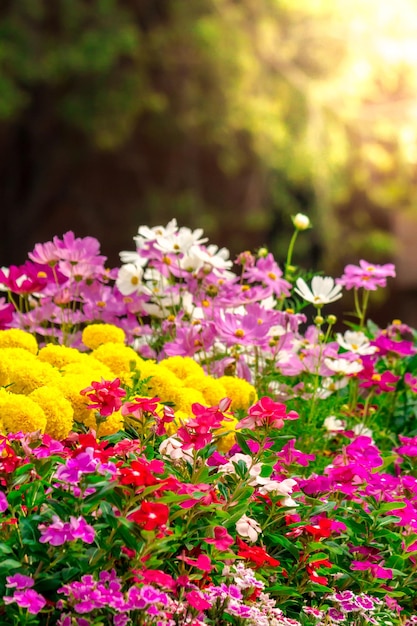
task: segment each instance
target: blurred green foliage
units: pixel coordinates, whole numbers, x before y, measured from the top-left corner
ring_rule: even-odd
[[[404,133],[399,133],[398,111],[379,114],[378,106],[388,106],[394,97],[406,97],[417,81],[408,64],[400,64],[395,71],[380,59],[365,82],[349,72],[367,51],[359,48],[349,27],[357,17],[360,3],[322,0],[4,0],[0,15],[0,125],[4,127],[39,124],[40,130],[58,123],[78,134],[81,148],[91,154],[111,153],[141,181],[140,220],[156,223],[175,216],[193,226],[202,225],[211,234],[219,224],[231,248],[243,245],[250,232],[257,244],[268,242],[279,256],[284,254],[291,213],[306,211],[315,223],[329,266],[343,256],[341,246],[356,254],[373,246],[375,260],[382,258],[393,248],[388,228],[372,216],[373,207],[386,210],[412,207],[416,200],[413,182],[415,156],[410,157],[409,121],[401,118]],[[137,221],[132,200],[125,203],[132,224]],[[38,108],[44,109],[41,118],[32,114]]]

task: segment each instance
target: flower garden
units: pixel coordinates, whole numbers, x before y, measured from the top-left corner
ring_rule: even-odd
[[[120,252],[121,267],[108,269],[95,237],[78,238],[71,232],[36,245],[23,265],[0,269],[0,524],[0,625],[102,626],[151,625],[323,626],[330,624],[417,624],[417,332],[396,319],[383,330],[367,318],[369,299],[395,277],[395,266],[364,262],[347,266],[340,278],[309,274],[292,263],[297,236],[308,236],[309,219],[299,213],[293,218],[294,232],[282,269],[268,250],[244,251],[233,261],[226,250],[208,242],[202,231],[179,227],[174,219],[164,227],[140,227],[131,251]],[[344,297],[354,310],[338,321],[332,312],[332,304]]]

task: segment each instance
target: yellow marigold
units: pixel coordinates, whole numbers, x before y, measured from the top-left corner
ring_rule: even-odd
[[[48,386],[43,386],[33,391],[29,396],[33,400],[43,409],[46,417],[46,432],[52,437],[56,439],[63,439],[72,431],[73,423],[74,411],[71,404],[63,395],[58,387]]]
[[[163,366],[167,368],[175,374],[179,379],[183,380],[192,375],[197,375],[204,376],[205,374],[203,369],[195,360],[190,357],[174,356],[162,360],[160,363]]]
[[[178,388],[182,388],[183,384],[169,369],[150,361],[143,361],[138,368],[142,379],[149,379],[147,383],[147,394],[151,397],[158,396],[163,402],[168,401],[173,401],[173,395],[177,392]]]
[[[59,371],[47,362],[43,362],[36,359],[22,359],[12,360],[9,354],[7,364],[9,379],[8,383],[10,384],[9,391],[18,394],[29,394],[39,387],[47,385],[56,385],[61,377]]]
[[[130,380],[131,367],[136,368],[143,362],[137,353],[131,348],[119,343],[110,342],[101,345],[91,353],[91,357],[100,361],[105,364],[114,372],[115,376],[119,377],[123,382],[128,383]]]
[[[0,330],[0,348],[21,348],[35,355],[38,353],[38,345],[34,336],[30,333],[20,329],[13,329]]]
[[[80,391],[91,385],[92,380],[89,372],[85,373],[66,373],[62,376],[58,385],[57,385],[64,397],[71,403],[74,413],[74,421],[81,423],[88,423],[95,411],[87,408],[90,403],[89,399],[85,396],[81,395]]]
[[[169,399],[170,401],[174,402],[176,411],[182,411],[186,413],[190,416],[192,416],[192,404],[197,403],[207,406],[207,403],[202,393],[196,389],[192,389],[183,387],[176,390],[173,390]]]
[[[90,356],[86,356],[86,360],[70,363],[63,368],[62,373],[65,374],[83,374],[91,379],[90,380],[89,385],[93,381],[99,381],[103,378],[110,381],[116,377],[115,373],[105,364]]]
[[[185,387],[195,389],[199,391],[203,394],[206,404],[210,406],[216,406],[221,400],[227,396],[225,388],[219,381],[212,378],[209,376],[193,375],[186,378],[184,382]]]
[[[123,429],[124,425],[124,419],[120,412],[121,411],[116,411],[106,418],[105,421],[101,422],[97,426],[96,420],[95,411],[89,410],[90,416],[83,421],[84,425],[96,431],[96,435],[100,437],[105,436],[111,435],[118,432]]]
[[[252,385],[245,380],[240,378],[229,376],[224,376],[217,379],[224,387],[226,391],[226,395],[232,400],[231,407],[232,411],[239,409],[246,409],[255,403],[258,397],[256,390]]]
[[[0,387],[5,386],[10,384],[10,370],[16,362],[20,361],[24,363],[27,362],[36,362],[36,357],[25,349],[21,348],[4,348],[0,350]]]
[[[80,352],[75,348],[68,347],[63,345],[48,344],[39,350],[38,358],[42,361],[47,362],[60,369],[71,363],[79,363],[85,361],[88,357],[88,355]]]
[[[235,417],[231,417],[226,420],[222,420],[222,427],[213,432],[216,438],[216,445],[217,449],[221,452],[228,452],[233,446],[236,442],[235,433],[238,421]]]
[[[27,433],[38,431],[45,432],[46,422],[46,416],[42,408],[32,399],[26,395],[4,392],[0,394],[0,413],[2,417],[3,428],[6,433],[12,433],[21,431]]]
[[[100,346],[107,343],[124,344],[126,339],[126,336],[123,330],[115,325],[102,323],[104,324],[92,324],[87,326],[82,333],[82,340],[85,346],[93,350],[97,349]]]
[[[175,416],[174,421],[165,424],[166,432],[169,437],[175,434],[179,428],[189,420],[191,416],[190,413],[179,410],[175,411]]]

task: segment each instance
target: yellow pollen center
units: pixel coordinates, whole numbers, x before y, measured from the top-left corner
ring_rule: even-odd
[[[375,374],[372,376],[372,380],[376,382],[379,382],[381,379],[381,375],[379,374]]]
[[[37,274],[37,277],[40,278],[47,278],[47,274],[43,271],[39,271]]]
[[[210,306],[210,304],[208,300],[204,300],[201,302],[202,306],[206,308]]]
[[[164,256],[162,260],[163,260],[163,263],[167,264],[165,265],[170,265],[172,264],[172,260],[169,257],[165,256]]]
[[[243,292],[248,291],[250,289],[249,285],[242,285],[241,290]]]
[[[103,301],[99,301],[98,300],[97,305],[100,308],[104,308],[106,307],[106,303]]]
[[[235,336],[239,338],[243,338],[245,335],[244,331],[241,329],[237,329],[234,334]]]
[[[137,276],[133,276],[131,279],[131,284],[133,285],[137,285],[139,282],[139,280]]]
[[[257,319],[257,324],[259,325],[263,324],[263,320],[260,318]]]
[[[270,271],[267,275],[270,279],[275,280],[277,279],[277,277],[275,273],[271,272]]]

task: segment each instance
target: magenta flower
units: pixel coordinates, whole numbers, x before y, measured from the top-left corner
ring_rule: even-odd
[[[0,492],[0,512],[2,513],[7,510],[8,506],[8,502],[5,494],[1,491]]]
[[[40,543],[49,543],[50,545],[57,546],[62,545],[68,541],[73,541],[79,539],[86,543],[93,543],[95,535],[95,531],[81,516],[77,518],[73,517],[70,518],[70,522],[64,522],[57,516],[53,516],[53,523],[48,526],[44,524],[40,524],[38,527],[41,533],[41,536],[39,540]]]
[[[407,386],[415,393],[417,393],[417,377],[414,376],[410,373],[406,373],[404,377],[404,381]]]
[[[146,413],[158,418],[158,415],[156,411],[158,403],[161,399],[158,397],[149,398],[145,397],[136,397],[133,401],[125,403],[121,411],[123,416],[131,415],[140,420]]]
[[[228,550],[230,546],[234,543],[234,540],[224,527],[216,526],[214,529],[214,538],[210,538],[203,540],[207,543],[212,544],[220,551],[224,551]]]
[[[14,574],[14,575],[6,577],[7,584],[6,585],[7,588],[16,588],[17,590],[21,590],[33,587],[34,585],[34,578],[18,573]]]
[[[221,312],[216,310],[214,313],[214,320],[219,337],[222,340],[230,347],[237,344],[244,345],[264,345],[267,339],[268,333],[272,324],[265,322],[256,315],[252,314],[241,315]]]
[[[21,591],[15,591],[14,596],[4,596],[3,599],[6,604],[10,604],[16,602],[20,607],[28,609],[28,612],[35,615],[41,611],[46,604],[46,601],[44,597],[32,589],[26,589]]]
[[[13,317],[14,307],[12,304],[8,304],[3,296],[0,300],[0,330],[4,330],[9,326],[12,321]]]
[[[120,387],[120,379],[117,378],[112,381],[105,380],[102,378],[101,382],[93,381],[90,386],[80,391],[81,395],[87,396],[92,403],[88,405],[88,408],[93,409],[97,409],[102,417],[107,417],[121,408],[122,404],[121,398],[126,397],[126,391]]]
[[[351,265],[350,264],[346,266],[342,277],[336,280],[337,284],[342,285],[348,290],[353,288],[357,289],[362,287],[366,290],[375,290],[379,287],[385,287],[387,277],[395,277],[395,266],[392,264],[379,265],[371,264],[364,260],[360,260],[359,266]]]

